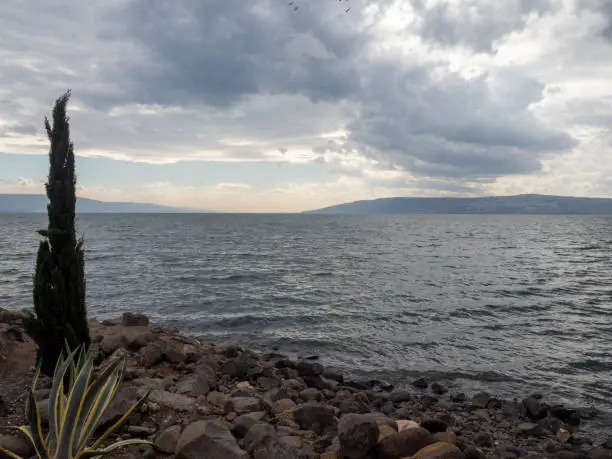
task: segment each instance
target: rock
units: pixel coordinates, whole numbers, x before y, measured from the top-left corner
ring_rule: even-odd
[[[417,388],[424,389],[426,389],[429,385],[428,381],[422,377],[412,382],[412,385]]]
[[[455,393],[457,394],[452,394],[450,397],[451,401],[457,403],[461,403],[465,402],[467,398],[465,393]]]
[[[150,436],[154,434],[158,430],[154,427],[144,426],[137,425],[132,426],[128,426],[127,430],[129,434],[135,437],[142,438]]]
[[[390,399],[392,402],[397,403],[407,402],[411,400],[412,396],[409,392],[405,391],[402,391],[391,394]]]
[[[516,428],[517,434],[528,435],[535,435],[539,433],[540,429],[539,425],[538,424],[530,423],[522,423],[516,426]]]
[[[472,400],[472,405],[477,408],[485,409],[487,408],[489,404],[493,399],[489,394],[485,392],[482,392],[475,395]]]
[[[361,419],[366,419],[374,421],[377,425],[381,426],[385,425],[390,427],[397,432],[398,428],[396,421],[381,413],[375,412],[371,413],[361,414]]]
[[[562,443],[564,443],[568,442],[571,437],[571,434],[567,429],[563,428],[559,428],[556,433],[555,435],[558,441]]]
[[[370,451],[377,445],[379,437],[379,428],[377,423],[370,418],[360,415],[350,414],[341,417],[338,427],[338,439],[339,437],[341,456],[345,459],[364,459],[368,456]]]
[[[361,398],[356,394],[355,394],[348,399],[342,401],[338,405],[339,410],[342,414],[346,414],[355,413],[360,414],[369,413],[370,409],[367,402]]]
[[[119,419],[140,399],[140,395],[137,389],[133,386],[121,386],[117,392],[114,398],[106,410],[104,411],[100,420],[100,426],[104,426],[113,423]],[[47,403],[47,414],[49,408]],[[48,420],[48,413],[47,415],[46,414]],[[41,408],[39,404],[39,409]]]
[[[321,374],[316,376],[304,376],[303,379],[309,387],[315,388],[321,390],[321,391],[326,390],[336,390],[339,384],[338,382],[324,377]]]
[[[280,441],[274,429],[271,425],[264,423],[258,423],[250,429],[245,438],[245,447],[253,459],[297,459],[297,453],[289,444]]]
[[[236,441],[227,428],[219,421],[215,420],[213,421],[197,421],[187,426],[181,435],[177,444],[175,452],[176,459],[249,459],[248,453],[240,448]]]
[[[28,458],[34,455],[35,452],[33,447],[29,441],[22,435],[8,435],[0,434],[0,447],[5,449],[24,458]]]
[[[578,452],[566,450],[561,450],[554,453],[550,456],[553,459],[584,459],[585,455]]]
[[[273,403],[272,408],[272,412],[275,413],[279,413],[291,410],[291,411],[294,410],[297,405],[290,399],[282,399],[278,401]]]
[[[263,390],[267,391],[280,387],[282,381],[280,379],[271,377],[260,377],[258,380],[258,384]]]
[[[334,424],[335,422],[335,409],[331,406],[315,403],[307,403],[297,407],[293,412],[293,416],[295,421],[301,428],[322,434],[325,428]]]
[[[261,421],[266,415],[266,411],[258,411],[244,414],[236,418],[233,423],[232,430],[236,435],[240,437],[244,437],[252,426]]]
[[[442,420],[436,419],[427,419],[421,422],[420,426],[425,429],[432,433],[443,432],[448,429],[448,424]]]
[[[176,446],[180,437],[181,433],[181,426],[176,425],[168,428],[162,431],[157,437],[154,442],[155,448],[160,451],[167,454],[171,454],[175,452]]]
[[[476,445],[479,446],[489,447],[493,444],[490,436],[487,432],[481,431],[474,435],[473,440]]]
[[[186,354],[183,352],[182,347],[180,348],[177,346],[171,345],[167,345],[164,349],[163,357],[165,361],[173,364],[177,364],[185,362],[187,358]]]
[[[141,326],[149,326],[149,319],[146,315],[138,313],[133,313],[127,312],[122,315],[122,320],[121,322],[124,327]]]
[[[297,364],[296,368],[298,372],[299,376],[303,377],[308,376],[315,376],[323,374],[324,369],[322,365],[318,363],[307,360],[300,360]]]
[[[150,401],[177,411],[187,412],[195,409],[196,403],[195,399],[184,395],[173,393],[163,390],[152,390],[149,396],[149,401]]]
[[[335,451],[329,451],[322,453],[319,457],[319,459],[340,459],[338,453]]]
[[[612,450],[604,448],[595,448],[588,452],[587,457],[589,459],[612,459]]]
[[[393,435],[398,432],[397,431],[391,427],[387,425],[378,425],[379,432],[378,441],[377,443],[379,443],[385,438],[391,435]]]
[[[445,431],[447,432],[439,432],[434,434],[435,441],[451,444],[456,445],[457,441],[457,436],[455,432],[449,431]]]
[[[386,437],[376,446],[376,459],[400,459],[412,456],[426,446],[435,442],[433,435],[425,429],[419,427],[398,432],[397,434]]]
[[[463,459],[463,455],[460,449],[453,445],[446,443],[441,442],[437,442],[424,447],[413,456],[413,458],[424,459]]]
[[[399,432],[415,428],[420,428],[420,425],[414,421],[410,420],[397,420],[396,422],[398,429]]]
[[[148,343],[145,347],[141,349],[141,360],[143,365],[147,368],[154,366],[162,362],[164,358],[164,348],[157,343]]]
[[[230,398],[228,395],[217,391],[213,391],[207,395],[207,399],[208,403],[218,410],[225,412],[225,408]]]
[[[487,459],[487,456],[480,450],[471,446],[466,448],[463,452],[463,459]]]
[[[300,449],[302,445],[302,441],[299,436],[280,436],[279,438],[279,442],[294,450],[298,450]]]
[[[547,413],[546,409],[536,397],[531,396],[522,401],[527,413],[527,414],[531,419],[538,420],[542,419],[546,417]]]
[[[435,382],[431,385],[431,389],[433,393],[438,395],[442,395],[448,392],[448,388],[441,384],[442,383]]]
[[[299,397],[304,401],[318,401],[322,400],[323,397],[321,392],[317,389],[313,388],[308,388],[301,391],[300,390]]]
[[[548,412],[554,417],[571,426],[579,426],[581,421],[580,414],[577,410],[566,408],[562,406],[553,406],[548,408]]]
[[[194,375],[183,380],[176,384],[176,393],[181,394],[186,394],[197,397],[198,396],[203,396],[208,394],[211,388],[209,382],[205,379],[201,379]]]
[[[342,374],[330,368],[325,368],[322,374],[325,378],[335,381],[341,384],[344,383],[344,378]]]
[[[226,403],[225,408],[225,413],[234,412],[238,414],[241,414],[259,411],[263,408],[262,403],[260,399],[253,397],[233,397]]]
[[[608,438],[603,444],[603,448],[610,449],[612,450],[612,438]]]

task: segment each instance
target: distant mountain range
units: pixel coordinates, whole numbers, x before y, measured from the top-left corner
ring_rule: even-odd
[[[612,199],[599,198],[568,197],[531,194],[491,197],[461,198],[446,197],[442,198],[405,197],[387,198],[360,201],[332,206],[307,212],[319,214],[497,214],[592,215],[612,215]]]
[[[204,212],[188,209],[178,208],[147,203],[115,202],[106,202],[83,198],[77,198],[77,212],[82,213],[179,213]],[[43,195],[27,194],[0,194],[0,213],[35,213],[46,212],[46,206],[48,202],[47,197]]]

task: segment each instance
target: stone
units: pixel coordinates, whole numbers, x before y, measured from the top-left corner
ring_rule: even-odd
[[[457,403],[461,403],[465,402],[467,398],[465,393],[455,393],[450,396],[451,401]]]
[[[336,390],[339,385],[340,384],[336,381],[326,378],[321,375],[315,376],[304,376],[303,379],[309,387],[318,389],[322,391],[325,390]]]
[[[398,432],[397,434],[386,437],[376,446],[376,459],[400,459],[410,457],[426,446],[435,442],[433,435],[428,431],[422,428],[418,427]]]
[[[432,433],[443,432],[448,429],[448,424],[440,419],[427,419],[421,422],[420,426],[425,429]]]
[[[300,360],[297,364],[296,368],[298,372],[299,376],[303,377],[306,376],[315,376],[323,374],[324,369],[322,365],[318,363],[307,360]]]
[[[525,408],[527,414],[530,418],[534,420],[538,420],[542,419],[547,416],[547,411],[545,407],[541,404],[540,400],[533,396],[531,396],[522,401]]]
[[[377,445],[379,437],[379,428],[377,423],[370,418],[356,414],[351,414],[341,417],[338,427],[338,436],[340,444],[340,451],[343,459],[365,459],[373,448]]]
[[[325,368],[322,374],[325,378],[336,381],[337,382],[341,384],[344,382],[344,378],[342,374],[336,371],[331,368]]]
[[[163,359],[172,364],[177,364],[185,362],[187,358],[186,354],[182,351],[182,345],[180,349],[178,346],[168,345],[164,348]]]
[[[576,410],[563,407],[564,406],[557,405],[548,408],[548,412],[554,417],[571,426],[579,426],[581,421],[580,417],[580,413]]]
[[[394,435],[398,431],[387,425],[378,425],[379,433],[378,439],[378,443],[379,443],[385,438],[391,435]]]
[[[604,448],[595,448],[588,452],[587,457],[589,459],[612,459],[612,450]]]
[[[208,394],[211,388],[208,381],[199,379],[194,375],[180,381],[176,385],[176,393],[181,394],[186,394],[197,397],[198,396],[203,396]]]
[[[295,449],[285,442],[281,442],[278,437],[275,430],[271,425],[264,423],[258,423],[251,428],[244,439],[245,448],[253,459],[297,459],[297,453]]]
[[[473,440],[476,445],[479,446],[489,447],[493,445],[492,440],[490,436],[487,432],[481,431],[474,435]]]
[[[488,406],[490,401],[494,400],[493,399],[489,394],[485,392],[482,392],[475,395],[472,400],[472,405],[476,408],[486,409]]]
[[[156,433],[157,429],[155,427],[136,425],[132,426],[131,424],[127,429],[128,433],[134,437],[142,438],[151,436]]]
[[[519,423],[516,428],[517,434],[530,435],[534,435],[539,433],[540,429],[538,424],[532,423]]]
[[[231,429],[233,433],[240,437],[244,437],[252,426],[263,420],[266,415],[266,411],[258,411],[244,414],[237,417],[234,421]]]
[[[434,434],[434,437],[436,441],[455,445],[457,444],[457,436],[455,432],[450,431],[447,431],[443,432],[438,432]]]
[[[299,397],[304,401],[319,401],[323,398],[322,394],[318,389],[314,388],[308,388],[301,391],[300,390]]]
[[[426,389],[429,385],[428,381],[422,377],[412,382],[412,385],[417,388],[424,389]]]
[[[141,396],[138,391],[134,386],[121,386],[112,401],[103,413],[99,423],[101,427],[113,423],[119,419],[139,400]],[[47,414],[49,408],[47,404]]]
[[[390,399],[392,402],[397,403],[407,402],[411,400],[412,396],[409,392],[405,391],[402,391],[391,394]]]
[[[207,395],[207,399],[208,403],[218,410],[225,411],[226,404],[231,399],[228,395],[217,391],[213,391]]]
[[[162,362],[164,358],[164,348],[160,344],[156,343],[150,343],[141,349],[141,362],[146,368],[150,368]]]
[[[194,410],[196,405],[196,399],[183,395],[157,389],[150,392],[148,400],[150,401],[177,411],[188,412]]]
[[[167,454],[172,454],[175,452],[176,446],[181,435],[181,426],[177,425],[166,428],[156,438],[154,442],[154,446],[157,450]]]
[[[257,380],[258,384],[263,390],[267,391],[280,387],[282,381],[280,379],[271,377],[261,377]]]
[[[368,419],[374,421],[379,427],[385,425],[391,427],[393,430],[398,431],[398,426],[396,421],[381,413],[375,412],[371,413],[361,414],[361,419]]]
[[[437,442],[424,447],[413,456],[413,458],[417,459],[463,459],[463,455],[460,449],[453,445],[446,443],[441,442]]]
[[[236,412],[234,413],[241,414],[259,411],[263,408],[261,400],[259,398],[251,397],[233,397],[226,403],[225,408],[225,413]]]
[[[431,385],[431,389],[433,393],[438,395],[442,395],[448,392],[448,388],[440,383],[436,382],[435,382]]]
[[[563,428],[559,428],[556,433],[555,435],[558,441],[562,443],[567,443],[571,437],[571,434],[567,429]]]
[[[468,446],[463,452],[463,459],[487,459],[487,456],[480,450],[472,446]]]
[[[610,449],[612,450],[612,438],[608,438],[603,444],[603,448]]]
[[[249,459],[248,453],[240,448],[232,435],[226,426],[217,420],[210,420],[208,421],[197,421],[187,426],[182,433],[176,446],[175,455],[176,459]]]
[[[335,416],[336,412],[334,408],[330,406],[316,403],[308,403],[298,406],[293,412],[293,416],[295,421],[301,428],[322,434],[325,428],[331,426],[335,423]]]
[[[420,426],[417,422],[410,420],[397,420],[396,422],[398,429],[399,432],[415,428],[420,428]]]
[[[294,410],[297,405],[296,404],[293,400],[289,399],[282,399],[275,402],[273,403],[272,408],[272,412],[275,413],[279,413],[284,412],[290,410]]]
[[[122,315],[122,320],[121,322],[124,327],[141,326],[145,326],[145,327],[149,325],[149,319],[146,315],[138,313],[133,313],[127,312]]]
[[[294,450],[298,450],[300,449],[302,445],[302,441],[300,437],[298,436],[280,436],[279,438],[279,442]]]
[[[28,458],[34,455],[35,452],[33,447],[29,441],[22,435],[8,435],[0,434],[0,447],[1,447],[23,458]]]

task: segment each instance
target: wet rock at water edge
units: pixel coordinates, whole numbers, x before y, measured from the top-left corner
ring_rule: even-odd
[[[345,459],[364,459],[368,456],[370,451],[377,445],[379,437],[379,427],[376,421],[366,415],[351,414],[341,417],[338,427],[338,435],[340,446],[341,456]]]
[[[427,380],[426,379],[421,377],[412,382],[412,385],[417,388],[424,389],[428,388],[429,384]]]
[[[434,382],[431,386],[431,389],[434,394],[438,395],[442,395],[448,392],[448,388],[444,385],[438,382]]]

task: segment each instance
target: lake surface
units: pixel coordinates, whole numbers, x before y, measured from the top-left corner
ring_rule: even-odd
[[[154,319],[220,342],[230,341],[267,350],[276,347],[288,353],[319,354],[322,361],[361,377],[374,377],[402,385],[421,375],[446,381],[454,390],[473,391],[484,389],[509,398],[540,390],[551,399],[574,405],[592,405],[610,414],[612,410],[612,256],[612,217],[515,216],[328,216],[306,215],[81,215],[78,230],[86,235],[88,303],[91,316],[113,317],[127,310],[144,312]],[[31,306],[31,282],[38,238],[35,230],[46,225],[45,215],[0,215],[0,307],[19,308]]]

